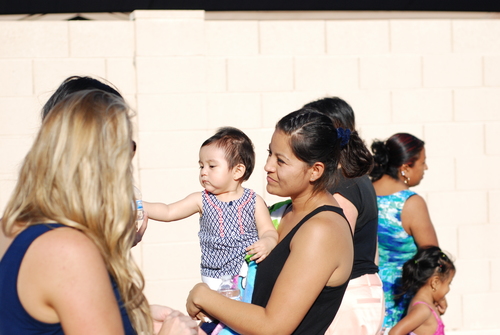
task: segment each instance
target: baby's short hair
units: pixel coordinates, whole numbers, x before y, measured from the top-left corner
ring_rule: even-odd
[[[230,170],[238,164],[243,164],[245,167],[245,172],[241,179],[242,182],[248,180],[252,173],[255,165],[255,154],[253,144],[247,135],[237,128],[231,127],[223,127],[218,129],[216,133],[204,142],[201,147],[208,146],[206,145],[214,144],[225,151],[225,156]]]

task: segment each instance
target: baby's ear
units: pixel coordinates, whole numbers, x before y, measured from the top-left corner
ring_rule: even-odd
[[[435,275],[433,275],[429,280],[430,285],[434,292],[437,289],[441,283],[441,278],[439,276]]]
[[[232,169],[233,171],[233,179],[236,181],[240,180],[244,175],[246,170],[246,168],[242,163],[238,164]]]

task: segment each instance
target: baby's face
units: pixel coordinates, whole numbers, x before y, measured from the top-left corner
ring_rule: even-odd
[[[233,180],[229,169],[224,150],[212,144],[201,147],[199,154],[199,159],[200,173],[199,177],[201,185],[208,191],[212,193],[217,194],[224,192],[228,189],[230,184]]]

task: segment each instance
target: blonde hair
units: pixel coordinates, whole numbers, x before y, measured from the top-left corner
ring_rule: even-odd
[[[152,320],[148,303],[143,293],[144,278],[131,256],[131,249],[135,233],[135,220],[136,212],[133,204],[131,123],[129,117],[129,108],[121,98],[99,90],[90,90],[74,93],[56,105],[47,116],[31,149],[24,160],[14,192],[7,205],[2,221],[2,228],[5,236],[13,236],[29,226],[45,222],[57,222],[81,231],[93,241],[100,251],[109,272],[118,285],[122,300],[134,327],[138,333],[152,333]]]

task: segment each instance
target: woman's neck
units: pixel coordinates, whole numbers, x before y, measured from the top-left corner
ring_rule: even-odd
[[[407,185],[401,180],[397,180],[393,178],[388,175],[384,175],[378,180],[372,183],[375,189],[376,195],[380,196],[389,195],[393,194],[400,191],[409,189],[408,185]]]
[[[320,206],[325,205],[339,206],[338,204],[331,194],[326,191],[319,191],[321,192],[306,194],[302,194],[295,196],[291,197],[292,201],[292,211],[296,214],[304,212],[308,213]]]

